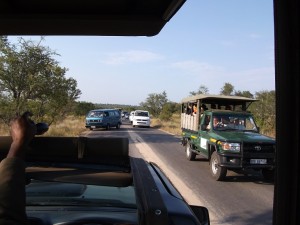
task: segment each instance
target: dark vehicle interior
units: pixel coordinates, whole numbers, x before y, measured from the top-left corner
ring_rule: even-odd
[[[1,2],[0,13],[0,35],[92,35],[123,36],[150,36],[157,35],[160,31],[185,2],[184,0],[109,0],[99,1],[95,0],[77,1],[66,0],[38,1],[31,0],[27,1],[13,0]],[[300,156],[299,152],[300,146],[299,138],[300,128],[300,109],[299,105],[300,93],[299,88],[300,78],[299,19],[299,3],[295,0],[274,0],[275,50],[276,120],[276,170],[273,215],[273,224],[277,225],[286,224],[295,225],[300,223],[300,186],[299,167]]]
[[[26,212],[30,225],[59,224],[77,225],[96,224],[105,224],[109,225],[128,224],[134,225],[141,224],[169,224],[168,220],[181,221],[193,224],[209,224],[209,216],[206,207],[183,204],[184,200],[155,164],[146,162],[139,158],[129,157],[129,138],[100,138],[78,137],[35,137],[26,151]],[[3,135],[0,139],[0,161],[6,156],[12,141],[11,137]]]
[[[25,1],[14,0],[12,1],[2,1],[0,11],[0,35],[91,35],[114,36],[153,36],[158,34],[164,26],[172,17],[183,4],[185,0],[125,0],[103,0],[99,1],[95,0],[77,1],[65,0],[41,1],[43,2],[33,0]]]

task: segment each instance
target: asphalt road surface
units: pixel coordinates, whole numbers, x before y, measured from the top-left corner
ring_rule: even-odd
[[[183,147],[180,142],[180,137],[169,134],[158,129],[150,128],[132,127],[129,122],[124,121],[120,129],[111,128],[111,130],[100,129],[88,131],[84,134],[90,136],[113,137],[128,137],[130,145],[129,148],[130,156],[144,158],[145,160],[155,162],[167,176],[189,204],[194,205],[201,205],[208,208],[212,225],[220,224],[245,225],[255,224],[258,225],[272,225],[273,203],[273,195],[274,187],[273,183],[266,183],[259,172],[252,172],[248,175],[231,172],[227,172],[227,179],[221,182],[213,180],[210,174],[208,161],[198,156],[195,161],[188,161],[185,156],[185,152]]]

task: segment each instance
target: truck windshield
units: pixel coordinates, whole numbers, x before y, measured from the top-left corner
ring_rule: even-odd
[[[216,130],[232,130],[249,131],[253,131],[257,132],[258,130],[257,126],[256,125],[252,116],[248,115],[247,116],[243,115],[216,115],[214,116],[213,117],[213,129]]]
[[[103,117],[103,112],[100,111],[98,112],[93,111],[89,113],[87,117],[97,117],[98,118]]]
[[[136,115],[137,116],[148,117],[149,116],[148,112],[136,112],[135,116]]]

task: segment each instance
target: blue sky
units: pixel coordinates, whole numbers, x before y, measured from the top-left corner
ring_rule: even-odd
[[[236,90],[254,92],[275,90],[273,5],[273,0],[218,0],[214,1],[200,0],[188,0],[157,36],[151,37],[101,37],[67,36],[46,36],[43,44],[61,55],[57,58],[61,66],[69,69],[66,76],[75,78],[78,83],[78,88],[83,92],[78,100],[96,103],[103,103],[137,105],[141,102],[146,100],[149,94],[166,92],[170,101],[178,102],[183,98],[188,96],[191,91],[197,91],[200,85],[205,85],[209,90],[209,94],[218,94],[227,81],[234,86]],[[25,39],[34,39],[34,37],[25,37]]]

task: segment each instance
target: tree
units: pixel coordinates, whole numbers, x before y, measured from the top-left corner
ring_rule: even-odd
[[[66,78],[65,76],[67,69],[60,67],[57,61],[53,57],[56,53],[52,51],[47,47],[41,45],[43,38],[37,43],[20,38],[17,44],[10,44],[4,37],[0,37],[0,99],[2,106],[0,110],[0,117],[7,123],[12,116],[12,112],[20,114],[28,110],[34,114],[34,119],[38,121],[42,120],[50,124],[58,118],[62,118],[71,111],[76,99],[80,96],[81,92],[77,87],[77,81],[72,78]]]
[[[249,91],[235,91],[234,95],[237,96],[245,97],[250,98],[254,98],[254,95]]]
[[[83,102],[76,102],[75,108],[74,110],[74,114],[80,116],[86,115],[89,111],[95,109],[95,105],[94,104],[90,102],[86,102],[82,101]]]
[[[233,91],[234,91],[234,87],[233,85],[229,83],[225,83],[223,87],[224,88],[221,88],[220,94],[223,95],[232,95]]]
[[[163,108],[159,116],[160,119],[166,121],[170,119],[174,113],[180,113],[181,105],[177,103],[171,102],[167,102],[163,107]]]
[[[254,103],[250,106],[250,111],[253,113],[256,120],[257,125],[261,128],[262,133],[275,133],[276,125],[275,123],[276,119],[276,109],[275,98],[276,100],[275,91],[273,90],[271,91],[266,91],[256,92],[256,99],[260,100]]]
[[[199,91],[194,92],[196,91],[191,91],[190,94],[191,95],[206,94],[210,93],[209,92],[209,89],[204,85],[200,85],[200,86],[198,90]]]
[[[141,102],[140,105],[140,106],[151,113],[154,117],[158,117],[162,111],[164,105],[168,102],[167,95],[165,91],[164,91],[160,94],[153,93],[148,96],[145,102]]]

